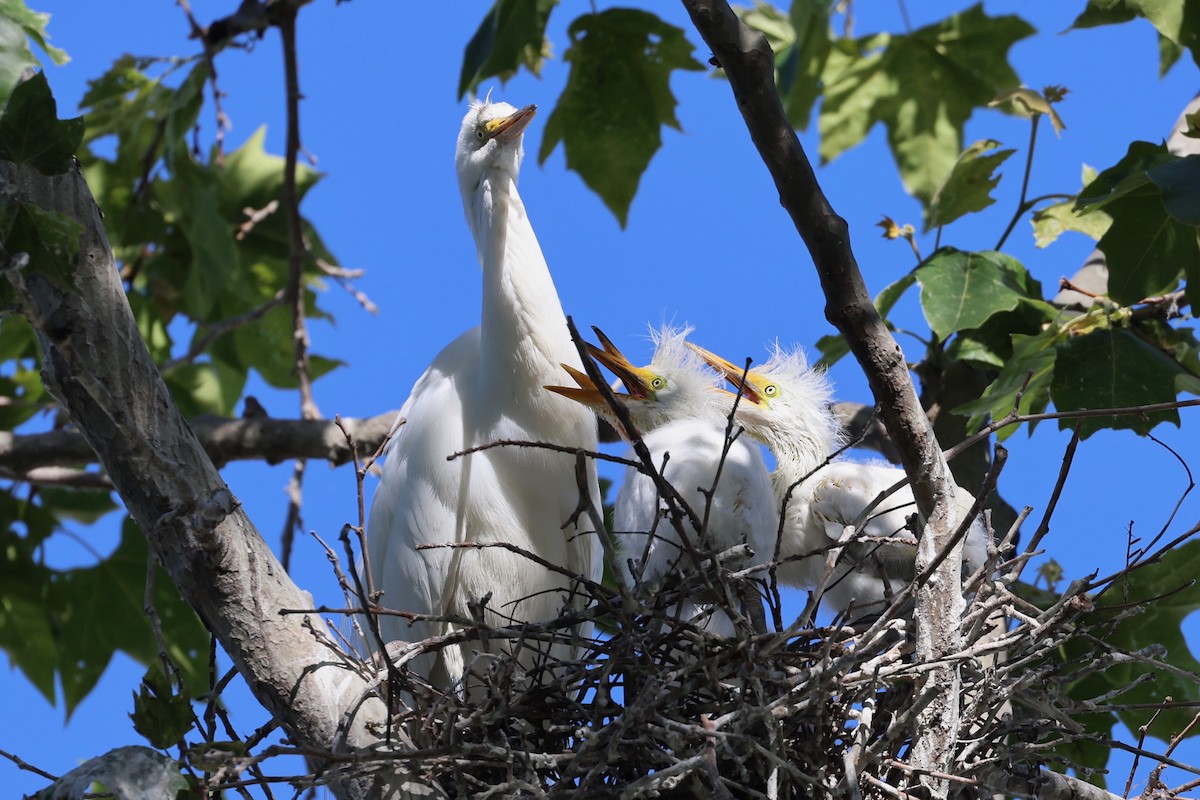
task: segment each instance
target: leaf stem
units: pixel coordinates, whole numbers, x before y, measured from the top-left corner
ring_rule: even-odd
[[[994,249],[999,251],[1011,233],[1019,219],[1032,207],[1032,202],[1027,202],[1027,195],[1036,141],[1037,130],[1041,114],[1036,114],[1032,117],[1030,138],[1019,202],[1016,211]]]

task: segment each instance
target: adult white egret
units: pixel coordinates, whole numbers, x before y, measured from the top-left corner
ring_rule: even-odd
[[[851,618],[882,611],[886,602],[915,577],[916,540],[907,519],[917,511],[911,488],[906,484],[883,500],[860,523],[859,519],[880,494],[905,478],[905,472],[891,465],[838,460],[821,466],[842,443],[839,423],[829,408],[833,387],[822,372],[810,368],[802,350],[787,351],[777,348],[765,366],[750,372],[700,347],[690,346],[743,393],[735,417],[748,433],[769,447],[778,464],[772,476],[777,503],[783,514],[780,559],[805,556],[779,565],[778,576],[782,582],[820,591],[827,607],[838,614],[848,611]],[[980,519],[974,521],[964,544],[964,566],[970,572],[985,562],[987,529]],[[850,525],[857,525],[853,539],[845,543],[833,572],[827,575],[825,553],[840,541]],[[972,494],[956,486],[956,504],[964,518],[974,502]]]
[[[448,460],[452,454],[500,440],[537,441],[584,449],[596,448],[596,419],[582,407],[542,390],[544,384],[555,379],[561,362],[579,365],[557,293],[516,186],[523,154],[522,135],[537,108],[476,101],[470,105],[457,140],[456,166],[465,212],[483,271],[482,322],[447,345],[418,380],[399,414],[405,421],[391,441],[370,515],[368,554],[383,607],[422,614],[472,619],[471,606],[488,596],[486,621],[493,624],[554,619],[567,607],[580,605],[569,578],[508,550],[495,547],[417,549],[423,545],[509,543],[591,580],[600,578],[599,541],[586,515],[576,515],[581,489],[577,484],[574,457],[545,449],[511,446],[493,448]],[[439,657],[413,663],[436,686],[447,688],[461,680],[481,642],[441,649]],[[454,624],[410,623],[397,617],[381,616],[384,639],[415,641],[454,629]],[[597,508],[600,502],[594,467],[589,464],[584,488]]]
[[[604,348],[590,347],[592,354],[622,380],[629,394],[618,394],[658,468],[698,517],[701,530],[684,520],[687,543],[667,516],[667,504],[650,476],[629,466],[615,501],[613,527],[622,551],[621,576],[630,587],[658,580],[673,570],[685,574],[695,571],[697,553],[720,551],[746,540],[756,555],[751,564],[763,563],[772,557],[775,538],[775,502],[768,472],[757,445],[737,437],[726,447],[727,420],[722,411],[717,377],[686,347],[685,337],[691,330],[666,327],[652,333],[656,346],[650,365],[636,368],[598,329]],[[622,428],[601,394],[586,376],[568,369],[580,387],[546,387],[582,403],[610,421],[619,432]],[[678,610],[681,619],[695,619],[712,633],[729,636],[736,631],[725,612],[712,610],[709,603],[685,601]]]

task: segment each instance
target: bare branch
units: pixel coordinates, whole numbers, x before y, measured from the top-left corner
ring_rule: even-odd
[[[218,465],[240,460],[258,460],[273,464],[296,458],[320,458],[337,465],[351,462],[352,455],[344,436],[333,421],[262,418],[226,419],[207,416],[192,420],[190,424],[210,458]],[[73,429],[26,435],[0,432],[0,470],[6,470],[12,475],[26,474],[40,467],[70,467],[96,462],[96,456],[81,433]],[[396,415],[393,411],[368,418],[344,418],[343,423],[362,447],[372,450],[383,442]]]

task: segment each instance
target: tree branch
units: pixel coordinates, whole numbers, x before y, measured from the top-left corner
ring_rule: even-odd
[[[139,334],[122,287],[97,207],[79,171],[49,178],[7,162],[0,162],[0,182],[9,197],[69,216],[84,226],[70,288],[65,288],[34,268],[6,271],[24,312],[37,332],[43,352],[43,381],[88,440],[172,581],[222,643],[255,696],[296,741],[323,752],[359,751],[379,742],[368,726],[381,726],[387,710],[352,663],[328,645],[332,638],[319,615],[282,616],[279,609],[311,606],[311,598],[291,581],[223,481],[174,403]],[[346,779],[333,784],[339,795],[350,799],[367,795],[366,779]]]
[[[781,103],[774,81],[775,58],[764,36],[745,27],[724,0],[683,0],[690,17],[725,72],[751,136],[775,182],[783,205],[812,256],[826,299],[825,315],[844,335],[867,378],[911,482],[917,506],[927,523],[918,547],[917,571],[931,564],[948,542],[959,520],[951,498],[950,472],[915,392],[903,354],[876,311],[851,250],[847,223],[829,206]],[[917,655],[930,663],[960,649],[958,622],[964,606],[959,587],[961,548],[956,548],[917,595]],[[930,773],[948,769],[956,738],[959,688],[957,670],[948,665],[929,673],[929,684],[941,690],[919,717],[914,745],[915,766]],[[922,781],[937,798],[947,795],[946,780],[922,776]]]
[[[191,421],[190,425],[210,459],[219,466],[238,460],[263,461],[270,464],[301,458],[324,459],[334,465],[346,464],[353,459],[344,434],[333,420],[303,420],[262,417],[231,419],[205,416]],[[26,435],[0,432],[0,469],[14,473],[27,473],[42,467],[75,467],[96,462],[96,455],[83,435],[76,430],[56,430],[43,433]],[[392,411],[369,418],[345,418],[341,421],[362,448],[372,452],[384,440],[397,414]]]

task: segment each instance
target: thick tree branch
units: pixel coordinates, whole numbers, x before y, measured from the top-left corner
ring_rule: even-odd
[[[379,742],[367,725],[382,727],[386,708],[369,690],[367,679],[330,643],[334,640],[318,614],[281,616],[280,609],[312,607],[312,599],[289,579],[222,479],[173,401],[142,341],[125,296],[95,201],[78,171],[51,178],[7,162],[0,162],[0,182],[7,197],[66,215],[84,225],[70,289],[65,289],[34,269],[7,271],[23,309],[38,334],[44,354],[43,380],[90,443],[132,515],[146,533],[151,549],[185,598],[217,636],[260,703],[280,722],[294,740],[320,752],[358,751]],[[341,797],[363,797],[368,789],[360,779],[333,784]]]
[[[237,460],[255,460],[275,464],[291,459],[324,459],[334,465],[348,463],[353,459],[344,434],[333,420],[303,420],[260,417],[237,419],[201,417],[189,423],[210,459],[219,466]],[[38,468],[78,466],[96,462],[96,455],[83,435],[75,430],[56,430],[38,434],[23,435],[0,431],[0,470],[24,473]],[[365,419],[343,418],[342,422],[363,451],[373,452],[384,440],[397,414],[393,411]]]
[[[850,247],[848,225],[830,206],[781,104],[774,80],[775,58],[764,36],[745,27],[724,0],[683,0],[690,17],[725,72],[751,136],[778,188],[780,199],[813,258],[826,299],[826,315],[846,339],[864,371],[909,478],[919,510],[927,522],[918,550],[917,571],[931,564],[950,539],[959,520],[951,498],[950,473],[912,383],[903,354],[876,311]],[[959,621],[964,603],[958,590],[962,549],[956,548],[917,595],[917,655],[931,663],[960,648]],[[958,677],[956,668],[947,665],[929,673],[929,683],[942,689],[919,717],[914,745],[914,765],[930,773],[945,771],[949,765],[958,726]],[[936,778],[921,779],[937,797],[947,794],[947,781]]]

